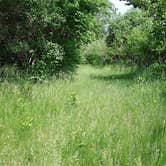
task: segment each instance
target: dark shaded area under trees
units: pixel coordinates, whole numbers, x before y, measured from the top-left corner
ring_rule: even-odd
[[[46,0],[42,1],[34,0],[2,0],[0,3],[0,48],[1,52],[0,59],[0,65],[16,65],[20,69],[27,70],[31,73],[39,75],[55,74],[61,71],[66,72],[73,71],[76,66],[80,61],[80,58],[78,54],[78,50],[81,44],[88,42],[96,38],[100,33],[102,26],[98,21],[97,14],[101,13],[102,14],[107,13],[111,5],[107,0],[100,0],[95,2],[92,0],[54,0],[50,1]]]

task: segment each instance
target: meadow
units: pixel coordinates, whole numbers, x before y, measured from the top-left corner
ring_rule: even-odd
[[[39,165],[50,166],[54,165],[57,166],[166,166],[166,84],[165,79],[145,80],[137,70],[136,68],[116,65],[95,68],[87,65],[81,65],[72,79],[53,79],[49,81],[33,83],[29,81],[19,79],[10,81],[4,80],[0,82],[0,165],[5,166],[35,166]]]

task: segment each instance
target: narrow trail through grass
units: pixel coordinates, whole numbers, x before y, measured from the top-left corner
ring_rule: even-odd
[[[137,72],[134,68],[119,66],[112,66],[101,68],[96,68],[88,66],[81,66],[73,80],[54,80],[43,83],[32,84],[28,82],[14,83],[4,82],[0,83],[0,165],[9,165],[13,166],[26,165],[70,166],[135,166],[164,166],[166,162],[166,86],[165,82],[157,80],[145,82],[137,78]]]

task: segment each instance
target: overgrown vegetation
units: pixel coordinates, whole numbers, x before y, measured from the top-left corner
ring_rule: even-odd
[[[109,34],[107,38],[107,43],[110,48],[111,46],[111,56],[117,59],[121,59],[130,61],[130,62],[138,64],[140,66],[147,66],[156,62],[162,64],[166,64],[166,25],[165,27],[166,19],[166,0],[158,0],[154,1],[152,0],[146,1],[148,0],[128,0],[129,3],[134,5],[134,7],[138,7],[139,9],[129,12],[123,16],[115,17],[111,21],[109,30]]]
[[[144,77],[149,75],[149,71],[144,72],[144,76],[136,68],[119,65],[113,65],[110,67],[98,68],[98,69],[88,66],[81,66],[73,81],[67,80],[54,80],[43,83],[32,84],[29,82],[23,81],[12,83],[6,82],[0,83],[0,165],[66,165],[81,165],[85,166],[108,165],[140,165],[145,166],[150,165],[159,166],[165,164],[166,146],[165,142],[166,138],[165,107],[166,109],[166,85],[164,79],[146,80]]]
[[[107,0],[99,0],[94,2],[93,0],[51,0],[53,1],[45,0],[41,1],[35,0],[0,0],[0,19],[1,21],[0,26],[1,30],[0,45],[1,52],[0,59],[0,65],[12,64],[16,65],[21,69],[26,69],[33,74],[55,74],[59,72],[59,70],[64,71],[73,71],[76,66],[80,61],[80,58],[77,51],[82,43],[90,41],[100,34],[103,29],[103,25],[101,24],[105,19],[104,15],[109,14],[108,12],[111,5]]]
[[[80,54],[82,58],[82,63],[86,64],[97,65],[95,66],[100,65],[105,65],[107,62],[108,64],[110,59],[109,54],[110,50],[109,49],[106,45],[105,40],[101,39],[97,40],[96,40],[88,44],[82,46],[80,50]]]
[[[150,32],[152,29],[152,20],[146,16],[146,14],[138,10],[132,10],[123,16],[118,16],[112,19],[110,24],[109,33],[109,34],[106,41],[109,48],[110,47],[111,48],[110,55],[113,60],[125,60],[130,62],[134,64],[143,65],[148,65],[152,63],[153,55],[150,45],[149,40],[149,36]]]
[[[0,60],[0,65],[15,65],[19,68],[27,71],[37,77],[46,77],[49,75],[53,75],[73,71],[83,58],[83,63],[97,64],[95,65],[106,64],[119,61],[125,61],[142,66],[148,66],[154,63],[165,64],[166,51],[166,29],[165,25],[166,19],[166,3],[164,0],[150,1],[129,0],[127,1],[140,9],[134,9],[122,16],[117,14],[108,0],[98,0],[94,2],[93,0],[55,0],[51,1],[45,0],[41,1],[33,0],[13,0],[12,2],[9,0],[1,0],[0,3],[1,8],[0,13],[0,17],[1,21],[0,25],[1,29],[0,46],[1,51]],[[109,24],[108,35],[106,34],[108,24]],[[104,41],[103,42],[106,38],[107,47]]]
[[[157,57],[155,58],[160,58],[161,60],[165,60],[166,46],[166,28],[165,24],[166,20],[166,1],[164,0],[155,0],[157,1],[149,0],[150,1],[144,0],[140,0],[142,1],[136,0],[126,0],[130,3],[134,5],[134,7],[137,7],[141,9],[146,12],[148,16],[152,18],[153,22],[153,27],[151,32],[150,35],[151,42],[150,43],[152,48],[155,52]]]
[[[115,166],[164,166],[166,162],[165,158],[166,152],[166,67],[166,0],[128,0],[135,8],[123,15],[117,14],[109,0],[0,0],[0,165],[7,165],[12,166],[25,165],[88,166],[108,165]]]

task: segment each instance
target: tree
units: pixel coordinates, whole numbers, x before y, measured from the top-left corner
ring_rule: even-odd
[[[146,16],[146,13],[142,12],[139,10],[131,10],[131,11],[122,16],[115,17],[115,18],[111,20],[109,30],[109,35],[108,35],[106,40],[108,47],[112,48],[110,53],[112,59],[117,60],[121,59],[122,60],[126,60],[139,65],[149,65],[153,60],[151,54],[151,50],[149,46],[149,35],[151,31],[152,27],[152,20]]]
[[[16,64],[20,69],[29,69],[29,71],[35,70],[39,70],[38,65],[43,70],[46,68],[40,66],[43,65],[52,66],[51,68],[56,68],[56,72],[63,71],[72,71],[76,66],[79,62],[79,57],[77,51],[82,43],[90,41],[98,35],[102,27],[97,28],[99,24],[97,14],[100,13],[102,14],[110,9],[110,4],[108,0],[50,0],[44,0],[40,1],[36,0],[0,0],[0,21],[1,19],[0,28],[1,28],[0,43],[1,54],[0,57],[0,65],[12,64]],[[53,67],[52,65],[51,59],[56,61]],[[49,60],[44,56],[49,56],[50,58]],[[49,70],[54,72],[55,74],[55,70]],[[56,54],[52,53],[56,51]],[[50,56],[54,56],[52,58]]]
[[[150,43],[153,50],[153,54],[155,54],[155,58],[160,62],[162,63],[166,63],[166,1],[164,0],[127,0],[128,3],[134,5],[134,7],[137,7],[145,11],[146,11],[149,16],[149,17],[153,19],[153,28],[151,32],[150,40],[148,41],[152,41]]]

